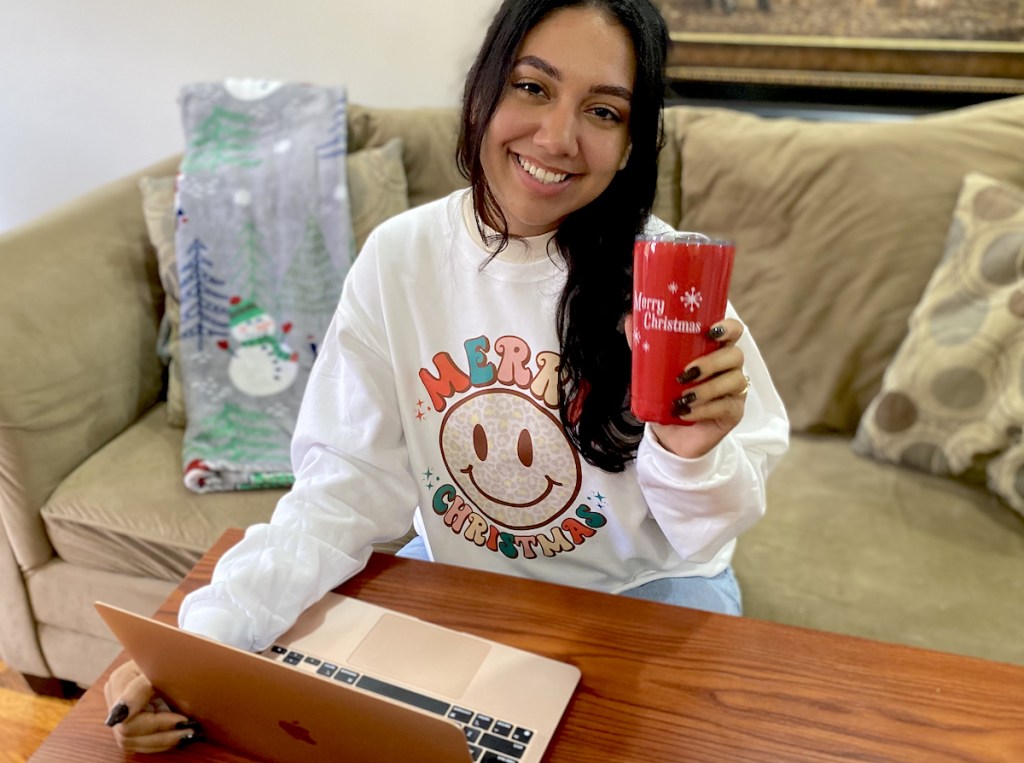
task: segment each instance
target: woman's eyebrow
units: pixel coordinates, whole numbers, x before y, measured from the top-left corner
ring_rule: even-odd
[[[529,55],[519,58],[514,62],[514,66],[526,65],[537,69],[551,78],[559,81],[562,79],[561,74],[556,68],[546,61],[536,56]]]
[[[561,81],[562,77],[560,71],[548,62],[536,56],[528,55],[517,59],[514,63],[515,68],[521,65],[533,67],[556,81]],[[589,89],[592,94],[607,95],[620,98],[628,102],[632,101],[632,92],[627,88],[615,85],[595,85]]]
[[[612,85],[598,85],[591,88],[590,91],[592,94],[607,95],[620,98],[631,103],[632,95],[630,90],[624,87]]]

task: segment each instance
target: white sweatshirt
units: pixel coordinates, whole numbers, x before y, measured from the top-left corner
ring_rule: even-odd
[[[310,605],[365,567],[373,543],[402,536],[413,521],[435,561],[616,593],[665,576],[714,576],[729,566],[736,538],[765,512],[765,476],[788,447],[788,420],[755,344],[747,332],[739,342],[751,382],[743,420],[713,451],[698,459],[682,459],[662,448],[648,428],[635,461],[617,475],[588,465],[571,445],[559,423],[557,401],[558,340],[554,315],[565,274],[546,252],[548,236],[517,242],[483,268],[487,253],[468,215],[469,193],[461,191],[388,220],[371,235],[352,269],[304,395],[292,447],[295,486],[279,503],[269,524],[254,525],[218,563],[211,584],[187,596],[180,611],[180,627],[250,650],[263,650]],[[652,219],[651,230],[669,229]]]

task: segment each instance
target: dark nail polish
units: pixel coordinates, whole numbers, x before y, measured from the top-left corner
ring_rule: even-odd
[[[202,733],[202,728],[200,723],[196,721],[188,721],[186,722],[180,722],[175,725],[175,729],[178,730],[191,729],[199,733]]]
[[[690,392],[685,395],[681,398],[681,402],[688,405],[694,402],[697,398],[696,393]]]
[[[112,727],[124,721],[129,716],[129,708],[125,703],[118,701],[111,710],[105,722],[108,727]]]
[[[679,383],[687,383],[693,381],[699,377],[701,373],[700,368],[696,366],[693,366],[685,371],[676,378]]]
[[[672,413],[677,417],[687,415],[691,413],[691,407],[683,401],[685,400],[681,398],[674,401]]]
[[[186,736],[180,739],[177,746],[179,748],[185,748],[196,742],[205,741],[205,736],[200,732],[192,731]]]
[[[718,339],[722,337],[726,332],[725,326],[720,325],[716,325],[711,328],[708,332],[708,336],[712,339]]]

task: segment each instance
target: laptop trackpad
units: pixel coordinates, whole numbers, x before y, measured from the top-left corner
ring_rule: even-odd
[[[351,664],[372,675],[388,677],[431,693],[438,693],[453,699],[461,697],[489,651],[491,646],[486,642],[417,620],[385,612],[349,658]]]

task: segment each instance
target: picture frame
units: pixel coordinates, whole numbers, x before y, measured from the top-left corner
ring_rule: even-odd
[[[979,94],[994,97],[1024,93],[1024,0],[654,0],[669,26],[671,42],[667,74],[672,83],[708,83]]]

